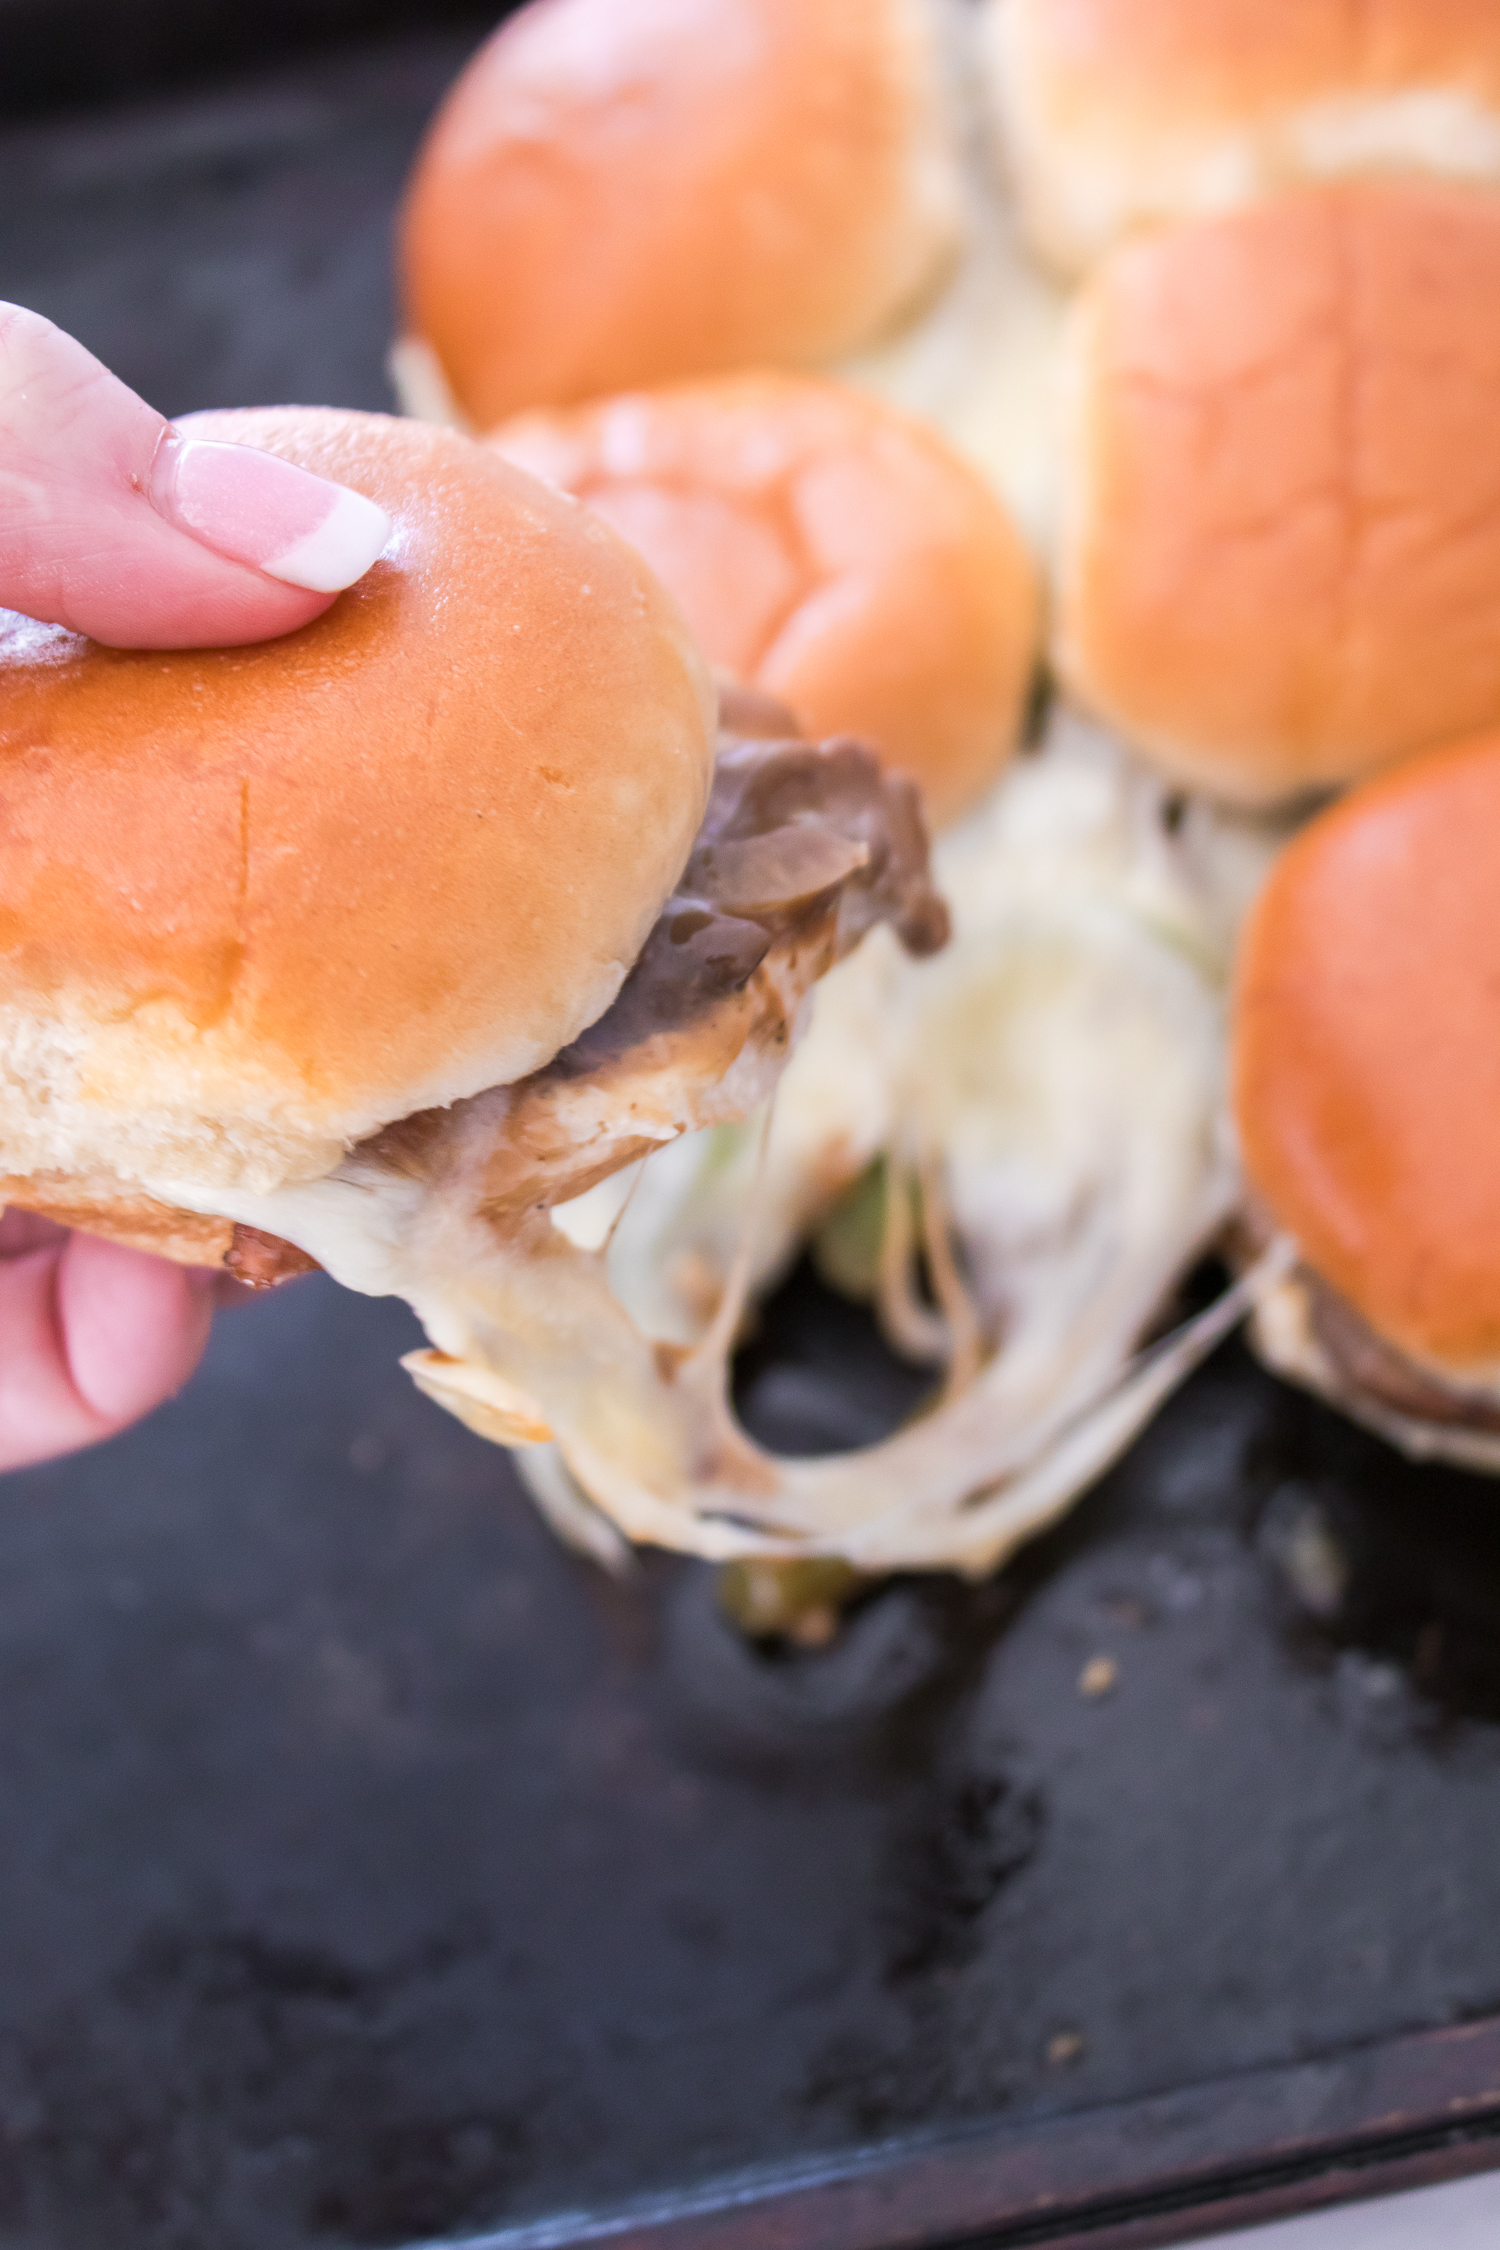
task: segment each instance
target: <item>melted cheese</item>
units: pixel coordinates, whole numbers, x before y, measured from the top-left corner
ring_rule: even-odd
[[[639,1188],[609,1246],[582,1247],[530,1201],[499,1226],[486,1199],[486,1166],[514,1118],[509,1089],[457,1109],[405,1167],[358,1150],[325,1181],[236,1199],[229,1215],[296,1241],[350,1287],[408,1298],[434,1346],[408,1363],[425,1388],[486,1434],[538,1447],[533,1474],[553,1521],[603,1554],[619,1534],[717,1557],[837,1555],[866,1570],[938,1567],[985,1571],[1066,1508],[1284,1265],[1284,1250],[1175,1338],[1135,1356],[1172,1280],[1226,1213],[1236,1183],[1221,1125],[1222,955],[1214,936],[1218,862],[1189,822],[1175,832],[1161,818],[1163,790],[1104,738],[1069,721],[941,851],[959,932],[949,952],[919,966],[876,938],[827,981],[762,1164],[757,1133],[700,1135],[666,1160],[732,1187],[737,1170],[770,1193],[727,1196],[717,1272],[685,1348],[664,1351],[609,1286],[626,1268]],[[779,1461],[750,1444],[728,1408],[727,1364],[748,1267],[733,1245],[756,1241],[757,1209],[793,1239],[831,1135],[845,1167],[873,1140],[894,1159],[940,1163],[954,1226],[971,1266],[985,1346],[968,1386],[883,1444],[828,1461]],[[671,1073],[641,1089],[680,1124],[726,1115],[723,1084],[692,1088]],[[159,1182],[164,1198],[193,1205],[178,1183]],[[646,1267],[664,1251],[660,1214]]]

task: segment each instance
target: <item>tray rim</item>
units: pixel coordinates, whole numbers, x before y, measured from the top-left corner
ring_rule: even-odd
[[[1147,2250],[1404,2189],[1500,2169],[1500,2015],[1349,2048],[1314,2060],[1253,2069],[1126,2102],[1020,2121],[984,2123],[963,2131],[899,2137],[836,2155],[722,2175],[695,2187],[590,2210],[571,2211],[446,2240],[441,2250],[859,2250],[928,2250],[981,2243],[991,2250]]]

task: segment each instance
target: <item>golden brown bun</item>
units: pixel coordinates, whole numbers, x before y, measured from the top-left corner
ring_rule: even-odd
[[[1087,0],[989,0],[989,51],[1023,215],[1034,244],[1064,271],[1081,272],[1125,232],[1147,222],[1228,208],[1306,179],[1373,170],[1415,170],[1485,181],[1500,179],[1500,11],[1491,0]]]
[[[707,799],[712,711],[707,674],[674,608],[633,552],[587,512],[464,438],[382,417],[289,409],[199,418],[194,434],[257,444],[364,492],[388,510],[396,528],[385,557],[317,623],[263,646],[167,654],[109,651],[62,630],[10,618],[0,636],[0,776],[7,830],[0,870],[0,1173],[141,1180],[169,1202],[322,1174],[352,1141],[387,1121],[529,1072],[607,1007],[685,860]]]
[[[1427,756],[1359,790],[1306,828],[1279,860],[1248,927],[1239,968],[1234,1051],[1235,1106],[1248,1177],[1319,1273],[1384,1337],[1411,1356],[1458,1373],[1500,1369],[1500,1168],[1495,1147],[1500,1111],[1500,886],[1495,871],[1500,829],[1500,734]]]
[[[1018,534],[986,483],[925,426],[842,384],[772,373],[721,378],[520,417],[496,430],[490,442],[524,467],[576,493],[634,544],[677,598],[711,660],[788,704],[812,737],[854,732],[917,779],[934,822],[950,820],[989,786],[1015,743],[1035,659],[1040,616],[1034,573]]]
[[[1068,468],[1059,562],[1058,661],[1072,690],[1185,780],[1241,801],[1265,801],[1357,777],[1401,756],[1500,720],[1500,199],[1429,182],[1364,183],[1306,191],[1240,215],[1186,225],[1118,251],[1086,289],[1073,340]]]
[[[530,405],[563,403],[644,383],[756,364],[817,365],[860,347],[897,322],[935,283],[956,246],[959,203],[928,0],[534,0],[483,47],[451,93],[418,160],[400,238],[406,329],[434,349],[460,405],[478,428]]]

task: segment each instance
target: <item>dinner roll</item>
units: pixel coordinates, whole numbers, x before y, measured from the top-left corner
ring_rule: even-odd
[[[1015,744],[1036,656],[1038,601],[1034,572],[1017,532],[985,481],[922,424],[849,387],[811,378],[764,372],[632,393],[571,409],[529,414],[501,426],[490,442],[523,467],[576,493],[634,544],[677,598],[707,655],[734,676],[785,701],[812,736],[857,733],[917,779],[934,822],[948,821],[986,789]]]
[[[405,332],[434,353],[459,408],[479,428],[532,404],[563,403],[629,386],[754,364],[816,365],[860,348],[897,324],[936,286],[958,248],[962,202],[939,49],[938,0],[536,0],[494,33],[449,94],[415,168],[400,230]]]
[[[1239,968],[1234,1037],[1234,1106],[1249,1180],[1278,1222],[1295,1236],[1309,1264],[1379,1336],[1418,1363],[1459,1378],[1493,1379],[1500,1371],[1500,940],[1500,883],[1495,876],[1500,820],[1500,734],[1492,733],[1417,761],[1356,791],[1301,832],[1279,861],[1249,922]]]
[[[1244,802],[1268,801],[1351,780],[1392,760],[1500,719],[1500,222],[1500,199],[1440,183],[1390,180],[1307,190],[1228,217],[1186,224],[1117,251],[1086,289],[1073,334],[1059,564],[1057,658],[1072,690],[1182,780]]]

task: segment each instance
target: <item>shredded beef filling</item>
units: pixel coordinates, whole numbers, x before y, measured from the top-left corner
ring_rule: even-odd
[[[746,985],[777,940],[792,935],[837,896],[839,954],[845,953],[877,921],[888,920],[907,949],[918,956],[938,950],[949,935],[947,911],[928,880],[926,839],[915,786],[901,776],[883,776],[870,750],[842,737],[815,747],[801,740],[742,739],[722,734],[709,805],[678,889],[667,902],[613,1006],[556,1060],[555,1068],[580,1076],[658,1032],[674,1032]]]

